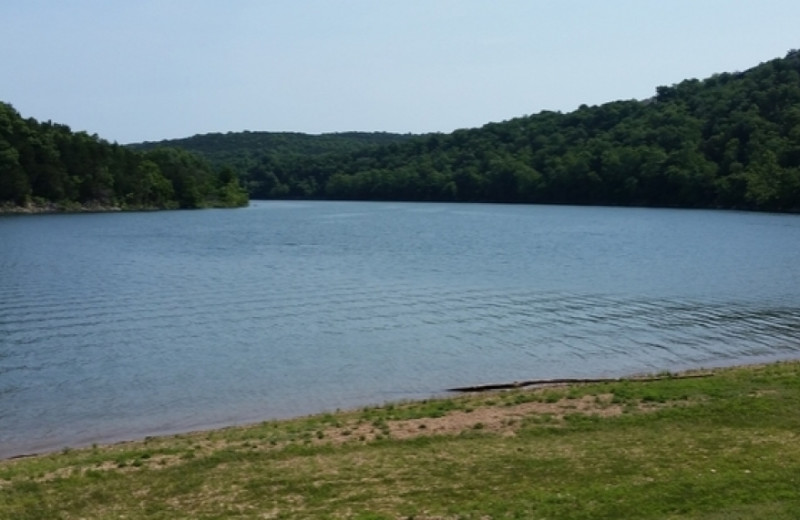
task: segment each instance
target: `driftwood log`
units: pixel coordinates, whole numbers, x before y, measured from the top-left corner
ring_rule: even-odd
[[[673,379],[686,379],[711,377],[714,373],[699,373],[656,376],[629,377],[621,378],[574,378],[542,379],[522,381],[517,381],[509,383],[501,383],[449,388],[447,392],[479,392],[496,390],[512,389],[533,386],[544,386],[564,384],[596,383],[617,382],[646,382]]]

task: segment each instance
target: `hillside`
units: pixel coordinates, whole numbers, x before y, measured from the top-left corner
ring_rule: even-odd
[[[0,208],[4,211],[41,211],[93,209],[165,209],[216,206],[238,206],[247,204],[247,197],[231,168],[215,170],[203,159],[184,150],[165,148],[144,152],[137,152],[83,132],[74,132],[66,125],[23,118],[10,104],[0,102]]]
[[[213,161],[223,157],[231,162],[255,198],[326,198],[331,199],[473,201],[622,205],[800,211],[800,51],[790,51],[784,58],[772,60],[742,72],[716,74],[703,80],[689,79],[673,85],[656,87],[655,97],[645,100],[616,101],[597,106],[583,106],[570,113],[546,112],[456,132],[403,138],[378,147],[370,146],[349,150],[321,149],[319,137],[294,136],[294,145],[256,144],[257,134],[236,134],[236,140],[250,139],[254,147],[239,155],[244,146],[221,136],[199,138],[169,144],[190,147]]]
[[[771,60],[743,72],[716,74],[703,80],[688,79],[674,85],[656,87],[654,98],[580,107],[571,113],[545,112],[448,134],[406,135],[383,133],[308,134],[256,132],[199,135],[185,139],[120,146],[83,133],[72,133],[67,126],[22,119],[10,105],[0,105],[0,202],[23,204],[30,200],[92,202],[128,206],[194,207],[242,198],[236,178],[240,178],[252,198],[511,202],[739,209],[800,212],[800,51],[790,51],[784,58]]]
[[[258,132],[245,131],[239,132],[201,134],[186,138],[129,144],[128,147],[138,150],[148,150],[161,147],[173,147],[183,149],[203,155],[213,164],[220,164],[233,162],[242,157],[255,157],[264,154],[301,155],[305,156],[356,151],[366,147],[373,147],[402,142],[412,137],[410,134],[397,134],[382,132],[354,132],[332,133],[316,135],[292,132]]]
[[[201,134],[186,138],[129,144],[130,148],[137,150],[150,150],[160,147],[179,148],[200,155],[215,167],[230,166],[242,177],[251,180],[248,187],[253,196],[259,198],[281,197],[288,194],[288,190],[279,187],[273,191],[271,183],[266,190],[264,179],[269,176],[268,172],[277,169],[282,172],[284,163],[288,168],[295,169],[312,157],[331,154],[345,155],[360,151],[373,150],[383,145],[402,143],[414,137],[410,134],[398,134],[383,132],[355,132],[333,133],[316,135],[292,132],[245,132],[236,132]]]

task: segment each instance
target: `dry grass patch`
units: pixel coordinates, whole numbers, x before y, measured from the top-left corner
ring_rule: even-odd
[[[673,406],[677,403],[659,403],[639,402],[632,406],[613,402],[614,395],[610,393],[587,394],[576,398],[564,397],[553,399],[547,396],[553,389],[538,389],[496,393],[489,400],[485,394],[477,394],[459,398],[463,406],[431,416],[408,419],[386,418],[370,422],[353,418],[346,419],[338,426],[325,428],[319,438],[312,439],[314,444],[332,443],[337,444],[356,441],[366,442],[388,438],[403,440],[436,435],[455,435],[477,430],[512,436],[523,424],[530,423],[532,418],[553,425],[561,424],[566,416],[577,414],[602,418],[614,417],[633,411],[650,412],[669,406]],[[514,400],[522,400],[517,405]]]

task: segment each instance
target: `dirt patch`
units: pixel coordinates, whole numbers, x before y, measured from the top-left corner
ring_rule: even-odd
[[[581,413],[607,417],[621,415],[622,407],[615,405],[600,404],[610,400],[612,396],[586,396],[580,399],[562,399],[554,403],[530,402],[509,406],[489,406],[476,409],[470,412],[454,411],[442,417],[390,422],[391,435],[396,438],[410,438],[425,434],[438,435],[453,435],[469,430],[481,430],[511,434],[518,428],[522,420],[534,415],[548,416],[555,420],[561,420],[567,413]]]
[[[369,441],[384,437],[390,437],[396,439],[409,439],[422,436],[439,435],[456,435],[468,431],[487,431],[507,435],[514,435],[524,420],[537,416],[544,418],[555,424],[563,420],[565,415],[576,413],[601,417],[611,417],[623,414],[623,406],[612,403],[613,395],[608,394],[585,396],[578,399],[564,398],[554,402],[544,402],[534,401],[508,405],[496,404],[481,406],[469,411],[461,410],[453,410],[441,416],[398,420],[386,420],[380,424],[352,422],[339,427],[330,427],[324,430],[324,435],[316,442],[329,442],[340,443],[354,440]]]

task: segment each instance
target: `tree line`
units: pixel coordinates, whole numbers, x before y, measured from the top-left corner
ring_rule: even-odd
[[[474,201],[652,206],[699,208],[731,208],[776,211],[800,211],[800,51],[790,51],[784,58],[771,60],[743,72],[716,74],[704,80],[689,79],[673,85],[658,87],[652,99],[617,101],[595,106],[582,106],[569,114],[549,111],[457,132],[398,138],[344,150],[325,149],[312,153],[299,153],[296,148],[263,146],[239,157],[234,166],[253,198],[293,198],[426,201]],[[227,139],[240,142],[246,135],[215,135],[214,154],[224,153]],[[181,145],[198,145],[200,135]],[[202,154],[210,153],[201,146],[193,149]]]
[[[74,132],[66,125],[38,121],[32,118],[25,119],[9,104],[0,102],[0,205],[52,207],[75,209],[85,206],[128,209],[165,209],[247,205],[248,197],[232,167],[214,169],[201,157],[178,148],[158,148],[144,152],[136,151],[82,132]]]
[[[333,155],[342,156],[356,152],[374,151],[383,146],[405,142],[421,136],[410,134],[400,134],[385,132],[344,132],[315,135],[293,132],[244,132],[234,132],[201,134],[186,138],[130,144],[131,149],[148,150],[160,147],[176,147],[201,155],[215,167],[230,166],[245,180],[250,197],[263,199],[290,197],[320,197],[317,183],[307,175],[305,181],[299,181],[300,171],[305,165],[313,165],[316,157]],[[294,179],[289,182],[283,182],[275,177],[276,173],[283,179]]]
[[[674,85],[657,87],[653,98],[583,106],[569,113],[548,111],[447,134],[407,135],[384,133],[352,133],[313,135],[293,133],[247,132],[199,135],[185,139],[121,146],[54,123],[22,119],[10,105],[0,103],[0,200],[23,204],[33,201],[97,202],[127,207],[194,207],[243,204],[248,199],[239,182],[252,198],[513,202],[743,209],[800,212],[800,51],[789,51],[785,57],[768,61],[743,72],[716,74],[703,80],[689,79]]]

